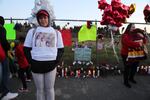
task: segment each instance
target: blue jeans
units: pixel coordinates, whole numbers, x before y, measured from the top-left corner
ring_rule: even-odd
[[[10,73],[9,70],[9,68],[7,56],[3,62],[1,62],[2,66],[2,78],[1,82],[0,91],[2,94],[3,97],[5,95],[9,92],[8,87],[9,73]]]

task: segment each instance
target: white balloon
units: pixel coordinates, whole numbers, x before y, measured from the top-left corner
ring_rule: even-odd
[[[37,23],[36,14],[39,10],[43,10],[42,9],[47,11],[49,13],[50,17],[50,24],[52,22],[55,17],[54,14],[53,8],[48,0],[35,0],[34,4],[35,4],[33,9],[32,10],[31,14],[32,16],[33,17],[29,18],[29,23],[31,23],[35,25],[39,25]]]

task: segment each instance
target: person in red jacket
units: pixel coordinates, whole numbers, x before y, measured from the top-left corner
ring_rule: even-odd
[[[7,31],[4,26],[5,22],[5,20],[3,16],[0,16],[0,43],[5,52],[6,58],[1,62],[2,66],[2,71],[1,69],[2,73],[2,76],[0,86],[0,94],[1,92],[0,100],[8,100],[16,98],[18,95],[18,93],[12,93],[9,87],[10,87],[9,76],[10,73],[9,72],[8,56],[7,52],[10,50],[10,46],[7,39],[6,38]]]
[[[19,43],[16,47],[15,52],[15,56],[16,56],[19,67],[18,74],[20,79],[21,79],[23,87],[18,89],[19,92],[28,92],[26,80],[27,78],[29,80],[31,77],[30,69],[29,64],[25,56],[23,49],[24,46],[23,45],[25,38],[24,37],[20,37],[19,39]],[[25,75],[26,72],[26,77]]]
[[[123,61],[124,67],[123,80],[124,78],[124,85],[129,88],[131,88],[131,84],[130,86],[129,81],[135,84],[137,83],[134,78],[135,74],[137,70],[137,68],[139,65],[139,61],[137,61],[131,62],[127,61],[128,52],[129,48],[137,48],[143,46],[144,42],[145,44],[145,39],[141,36],[138,34],[136,33],[143,33],[143,30],[135,28],[135,24],[131,23],[127,26],[127,27],[123,35],[122,34],[121,45],[122,43],[121,52],[121,56]]]

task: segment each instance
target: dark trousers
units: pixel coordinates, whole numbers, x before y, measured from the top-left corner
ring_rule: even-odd
[[[29,67],[25,69],[21,68],[19,68],[18,73],[20,79],[22,83],[24,89],[28,89],[27,88],[26,78],[30,79],[31,77],[31,75]]]
[[[15,63],[12,59],[9,58],[9,68],[12,75],[16,73],[17,73],[17,67]]]
[[[124,83],[128,83],[128,80],[131,79],[131,80],[134,79],[135,73],[136,75],[137,68],[139,65],[139,61],[132,62],[128,62],[126,61],[127,57],[128,56],[122,56],[122,58],[124,66],[124,71],[123,75]]]

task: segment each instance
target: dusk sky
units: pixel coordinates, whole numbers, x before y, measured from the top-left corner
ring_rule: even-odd
[[[51,4],[53,7],[56,18],[57,19],[69,19],[86,20],[101,20],[102,13],[103,12],[98,9],[98,5],[97,1],[99,0],[49,0]],[[33,9],[34,5],[34,0],[0,0],[0,15],[5,17],[6,18],[11,18],[9,17],[16,18],[26,18],[31,17],[31,10]],[[143,14],[143,10],[147,3],[148,4],[150,5],[150,0],[122,0],[122,3],[129,6],[131,3],[135,3],[136,5],[136,10],[133,14],[129,19],[126,20],[129,22],[136,22],[145,23]],[[109,3],[112,1],[110,0],[105,0]],[[79,23],[74,23],[75,25]],[[63,23],[65,24],[64,21]]]

